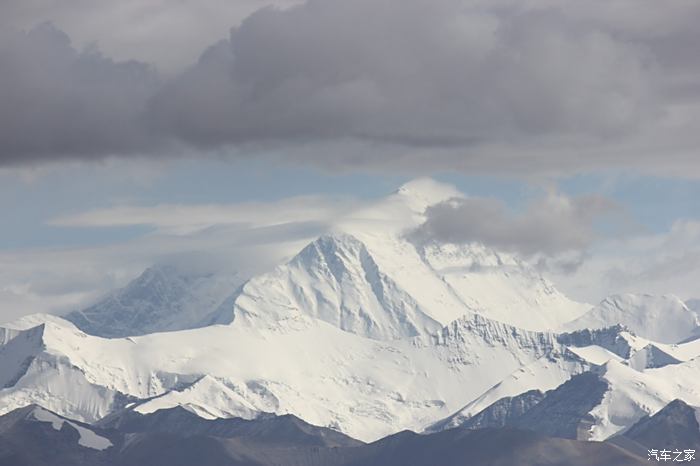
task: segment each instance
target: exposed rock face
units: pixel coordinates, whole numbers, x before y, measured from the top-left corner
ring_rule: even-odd
[[[700,439],[699,410],[680,400],[675,400],[653,415],[643,418],[620,436],[634,441],[649,449],[677,449],[682,450],[693,449],[700,453]]]
[[[494,428],[510,426],[521,416],[544,398],[545,394],[538,390],[531,390],[522,394],[512,397],[504,397],[473,416],[463,420],[459,419],[459,415],[451,416],[429,427],[425,432],[436,432],[451,428],[473,429],[488,428]]]

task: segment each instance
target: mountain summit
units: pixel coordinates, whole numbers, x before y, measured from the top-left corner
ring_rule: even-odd
[[[123,288],[110,294],[97,303],[85,309],[67,314],[65,318],[87,333],[105,337],[121,337],[141,335],[162,331],[173,331],[201,326],[240,282],[236,275],[218,274],[197,275],[186,273],[171,265],[153,265]]]

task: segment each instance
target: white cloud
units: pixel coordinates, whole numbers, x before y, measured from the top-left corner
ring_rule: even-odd
[[[700,222],[696,220],[677,220],[669,231],[654,234],[644,233],[622,239],[610,238],[595,244],[585,262],[572,274],[563,274],[553,277],[559,286],[574,296],[598,299],[609,294],[624,292],[658,294],[675,294],[684,299],[699,297],[698,284],[700,280]]]
[[[142,225],[154,227],[159,234],[188,234],[214,226],[231,225],[240,225],[246,228],[261,227],[294,223],[312,222],[327,223],[334,221],[338,216],[356,206],[358,202],[348,199],[335,199],[316,196],[301,196],[284,199],[274,202],[253,202],[229,204],[190,205],[182,204],[161,204],[150,207],[126,205],[94,210],[56,218],[49,221],[49,225],[68,227],[106,227]]]
[[[54,220],[52,224],[68,227],[112,227],[147,224],[154,227],[154,231],[132,240],[103,246],[0,251],[0,321],[7,321],[19,315],[36,312],[61,313],[84,306],[110,290],[123,285],[153,263],[170,263],[195,274],[238,272],[243,278],[265,271],[297,252],[309,241],[326,231],[330,223],[359,204],[351,200],[308,196],[283,199],[277,202],[218,205],[162,205],[150,207],[126,206],[87,212]]]
[[[296,252],[312,238],[324,232],[324,225],[317,223],[300,223],[257,228],[217,227],[189,235],[153,235],[122,243],[99,247],[50,250],[27,250],[0,252],[0,321],[9,320],[13,317],[33,312],[65,312],[85,305],[110,290],[123,285],[153,263],[173,263],[196,274],[238,272],[244,277],[267,270],[284,258]]]

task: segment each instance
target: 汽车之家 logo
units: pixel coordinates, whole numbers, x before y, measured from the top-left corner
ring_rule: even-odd
[[[658,462],[687,462],[695,460],[695,450],[687,449],[681,451],[677,449],[672,450],[666,449],[648,449],[648,460],[654,460]]]

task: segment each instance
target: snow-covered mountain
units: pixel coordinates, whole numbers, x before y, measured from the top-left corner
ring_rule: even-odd
[[[241,283],[241,279],[235,274],[230,273],[210,274],[200,274],[186,273],[171,265],[153,265],[123,288],[110,294],[99,302],[85,309],[67,314],[65,318],[87,333],[107,337],[122,337],[140,335],[162,331],[172,331],[197,327],[210,320],[218,307]]]
[[[628,428],[645,416],[653,415],[676,398],[696,406],[700,404],[700,389],[696,380],[700,372],[700,341],[696,340],[678,345],[655,343],[632,335],[620,328],[601,331],[559,335],[558,342],[584,344],[586,335],[599,336],[591,340],[599,344],[578,346],[566,346],[568,350],[589,362],[590,370],[577,374],[557,387],[542,394],[541,386],[545,378],[541,371],[519,370],[516,376],[507,378],[454,414],[428,427],[428,432],[458,427],[473,427],[505,425],[520,428],[528,428],[544,434],[586,440],[604,440]],[[667,358],[660,364],[652,358],[649,364],[650,348]],[[617,341],[613,342],[609,337],[611,333],[618,335]]]
[[[376,339],[385,340],[428,334],[468,313],[476,313],[493,320],[530,330],[545,330],[554,328],[578,317],[590,309],[589,305],[570,300],[562,294],[533,267],[511,255],[501,253],[480,244],[442,244],[418,242],[408,234],[424,219],[421,212],[411,210],[418,206],[423,209],[428,195],[412,186],[403,188],[379,205],[353,214],[339,224],[334,231],[315,240],[288,262],[247,281],[211,321],[218,323],[231,323],[234,319],[247,322],[252,328],[267,327],[284,320],[291,321],[306,316],[321,319],[344,330]]]
[[[480,245],[416,245],[403,237],[390,234],[359,237],[346,233],[324,236],[311,243],[289,262],[272,271],[249,280],[233,298],[231,309],[221,308],[223,312],[216,318],[216,322],[231,322],[234,318],[248,322],[253,327],[267,326],[274,322],[303,315],[321,319],[347,331],[378,339],[392,339],[429,333],[469,312],[477,313],[491,319],[532,330],[544,330],[573,319],[587,310],[589,306],[568,300],[533,269],[509,256],[505,256]]]
[[[549,393],[543,400],[520,419],[520,423],[543,433],[556,431],[563,432],[562,422],[575,427],[570,438],[598,440],[606,439],[633,425],[643,417],[656,413],[673,400],[682,399],[693,405],[700,405],[700,394],[694,386],[693,379],[698,373],[697,362],[691,361],[687,363],[663,368],[640,371],[635,370],[620,362],[611,360],[598,369],[588,372],[585,381],[580,374],[561,387]],[[571,405],[580,407],[575,416],[571,415]],[[535,410],[542,414],[536,416]]]
[[[663,445],[662,449],[673,450],[693,450],[697,452],[700,448],[700,408],[689,405],[681,400],[676,399],[652,416],[644,417],[621,435],[624,439],[632,441],[647,449],[658,449],[657,445]],[[686,459],[685,454],[682,459]]]
[[[224,311],[232,314],[230,320],[244,321],[252,327],[273,326],[281,321],[309,316],[325,321],[343,330],[381,340],[388,340],[426,334],[438,330],[442,325],[428,309],[422,306],[389,276],[381,270],[364,244],[351,235],[325,235],[309,245],[287,264],[276,268],[273,272],[254,278],[245,284],[233,302],[233,309]],[[469,308],[463,307],[462,312],[466,312]]]
[[[530,426],[550,436],[558,429],[574,439],[606,439],[676,399],[700,405],[700,392],[694,381],[700,376],[697,314],[674,296],[616,295],[594,307],[568,299],[526,261],[479,244],[441,244],[419,240],[412,232],[425,220],[425,207],[461,195],[449,187],[423,180],[408,184],[380,202],[349,213],[287,261],[240,284],[236,277],[194,275],[166,267],[155,267],[96,306],[66,316],[72,322],[52,316],[33,315],[0,328],[0,414],[34,403],[70,419],[93,423],[127,409],[143,416],[179,407],[204,419],[229,418],[253,420],[262,416],[291,414],[309,423],[333,429],[365,442],[407,429],[438,432],[455,427]]]
[[[622,324],[639,336],[663,343],[677,343],[690,338],[700,336],[700,319],[695,311],[690,310],[684,302],[675,296],[669,295],[656,296],[648,295],[623,294],[608,297],[597,306],[579,318],[562,326],[564,330],[593,329],[603,328],[618,324]]]
[[[560,293],[532,267],[515,257],[478,244],[465,245],[425,243],[411,234],[424,220],[426,207],[463,195],[449,186],[424,179],[408,183],[386,198],[348,213],[330,227],[330,233],[312,242],[285,264],[249,280],[240,288],[243,276],[228,274],[199,274],[171,266],[157,265],[148,269],[130,283],[89,308],[68,314],[66,318],[87,333],[108,337],[121,337],[194,328],[216,323],[229,323],[234,319],[256,319],[253,325],[267,325],[285,315],[299,313],[324,320],[345,330],[382,340],[406,337],[429,333],[469,312],[475,312],[492,319],[530,330],[549,330],[582,315],[591,306],[572,301]]]
[[[435,333],[414,338],[382,342],[344,331],[323,321],[304,316],[278,327],[253,331],[246,325],[215,326],[187,331],[162,333],[121,339],[105,339],[85,334],[68,323],[50,322],[15,333],[0,350],[0,372],[5,375],[0,393],[2,411],[37,402],[60,414],[91,423],[135,401],[142,412],[179,405],[205,417],[251,417],[261,413],[293,414],[313,424],[332,427],[361,440],[372,440],[402,428],[419,429],[457,409],[517,369],[540,362],[558,374],[556,380],[565,380],[570,373],[583,371],[588,364],[565,349],[551,333],[523,331],[473,314],[463,317]]]
[[[127,406],[142,414],[180,406],[204,418],[255,418],[264,413],[293,414],[313,424],[334,428],[361,440],[372,440],[404,428],[420,430],[466,405],[454,419],[467,418],[506,396],[516,396],[529,390],[553,391],[571,377],[597,367],[609,393],[622,393],[611,400],[601,396],[594,399],[590,415],[596,421],[588,424],[591,438],[606,438],[675,398],[698,402],[691,379],[699,373],[692,359],[700,354],[699,341],[676,345],[656,344],[626,332],[622,327],[565,334],[526,331],[470,313],[433,333],[383,342],[347,331],[306,314],[279,321],[278,325],[251,329],[249,320],[191,330],[117,339],[106,339],[88,335],[59,318],[24,330],[25,322],[3,332],[5,343],[0,352],[0,372],[5,375],[0,392],[0,401],[4,411],[37,402],[62,415],[92,423]],[[640,352],[646,352],[651,345],[678,362],[660,367],[641,364],[630,367]],[[674,386],[661,389],[666,379],[679,381]],[[624,414],[625,406],[636,407]]]
[[[433,424],[426,429],[425,433],[437,432],[457,428],[473,429],[506,427],[513,424],[526,412],[541,401],[546,395],[536,388],[514,396],[508,396],[501,398],[477,413],[472,415],[465,414],[464,409],[448,417]]]

